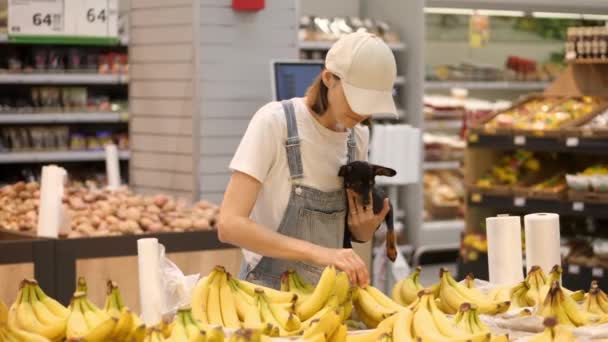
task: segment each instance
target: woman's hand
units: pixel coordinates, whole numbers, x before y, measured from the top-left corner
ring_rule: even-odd
[[[333,265],[338,269],[345,272],[348,276],[352,285],[365,286],[369,284],[369,273],[366,265],[360,257],[353,249],[337,249],[321,247],[321,251],[315,254],[317,258],[316,263],[322,266],[328,266]]]
[[[383,208],[378,214],[374,214],[373,209],[373,197],[370,191],[370,204],[364,208],[363,203],[361,203],[360,197],[357,193],[350,189],[347,189],[347,194],[349,207],[348,224],[353,235],[357,240],[364,241],[368,241],[373,235],[376,230],[380,225],[389,211],[390,207],[388,198],[384,199]]]

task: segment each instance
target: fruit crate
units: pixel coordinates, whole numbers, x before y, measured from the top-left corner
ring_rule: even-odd
[[[40,285],[47,289],[49,293],[54,293],[55,286],[54,279],[56,263],[55,264],[54,244],[54,240],[40,238],[27,234],[8,230],[0,228],[0,265],[8,265],[15,264],[32,263],[34,267],[34,276],[38,281]]]
[[[608,269],[600,267],[590,267],[583,265],[564,263],[562,265],[563,269],[562,282],[565,287],[574,291],[579,290],[589,291],[590,285],[593,280],[597,281],[600,288],[604,289],[608,287]]]
[[[234,246],[220,242],[217,236],[217,231],[213,230],[206,231],[166,232],[152,234],[78,238],[62,239],[54,240],[56,270],[55,271],[56,292],[54,297],[64,305],[68,305],[75,290],[76,276],[76,260],[114,257],[137,256],[137,240],[144,238],[157,238],[159,243],[164,245],[166,253],[181,252],[191,252],[235,248]]]

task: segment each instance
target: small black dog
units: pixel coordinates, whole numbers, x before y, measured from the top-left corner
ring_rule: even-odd
[[[344,184],[345,188],[355,191],[360,197],[364,207],[370,204],[370,199],[369,194],[372,193],[373,199],[373,211],[376,215],[382,210],[384,201],[387,196],[382,190],[374,187],[375,183],[375,176],[385,176],[392,177],[396,175],[396,171],[390,168],[371,164],[364,161],[354,161],[341,167],[338,175],[344,178]],[[389,201],[390,209],[385,218],[387,229],[386,246],[387,252],[387,256],[391,261],[395,261],[397,254],[396,243],[396,239],[394,231],[393,210],[392,204]]]

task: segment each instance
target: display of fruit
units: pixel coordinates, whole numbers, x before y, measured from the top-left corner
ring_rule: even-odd
[[[546,297],[542,303],[538,308],[537,313],[539,315],[546,318],[551,317],[555,317],[559,324],[568,325],[577,327],[585,325],[598,324],[608,322],[608,316],[593,314],[580,309],[575,300],[565,294],[558,281],[554,281]]]
[[[600,315],[608,314],[608,295],[603,291],[599,287],[597,281],[594,280],[589,291],[585,296],[583,304],[583,310],[589,313]]]
[[[118,320],[116,327],[110,338],[111,338],[117,341],[124,341],[122,340],[137,342],[143,341],[146,331],[146,327],[142,320],[128,308],[123,303],[122,297],[116,283],[112,281],[108,281],[107,286],[107,295],[104,307],[104,310],[112,317]]]
[[[512,186],[517,184],[523,179],[531,177],[532,174],[537,173],[540,169],[541,163],[534,153],[526,150],[518,150],[514,153],[504,155],[486,174],[476,181],[476,186],[483,188],[489,188],[495,186]]]
[[[564,326],[558,323],[557,319],[551,317],[544,319],[543,324],[545,328],[544,331],[529,338],[527,341],[532,342],[559,342],[557,341],[566,342],[574,342],[575,338],[572,332]]]
[[[575,97],[566,99],[558,97],[550,97],[534,98],[524,102],[513,108],[507,110],[498,114],[492,119],[485,123],[484,128],[491,131],[500,128],[505,128],[531,130],[552,130],[559,129],[561,125],[569,121],[577,119],[589,114],[598,108],[600,100],[594,97],[584,96],[579,98]]]
[[[93,184],[84,184],[75,182],[66,186],[63,202],[66,209],[67,229],[67,237],[105,236],[109,235],[140,234],[148,232],[202,230],[211,229],[215,224],[219,209],[216,205],[203,200],[191,206],[164,195],[147,196],[137,195],[125,188],[114,191],[99,189]],[[32,232],[37,228],[40,187],[37,182],[19,182],[0,188],[0,227],[10,230]]]
[[[374,328],[385,319],[397,313],[403,307],[383,294],[381,291],[371,286],[368,286],[363,288],[358,288],[355,294],[353,302],[357,314],[361,321],[366,324],[370,328]]]

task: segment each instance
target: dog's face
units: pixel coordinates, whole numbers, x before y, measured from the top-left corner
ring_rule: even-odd
[[[396,171],[390,168],[385,167],[372,164],[362,161],[355,161],[341,167],[339,172],[339,176],[344,178],[345,187],[353,190],[361,196],[364,205],[370,205],[370,199],[369,195],[375,184],[375,176],[386,176],[391,177],[395,175]]]

